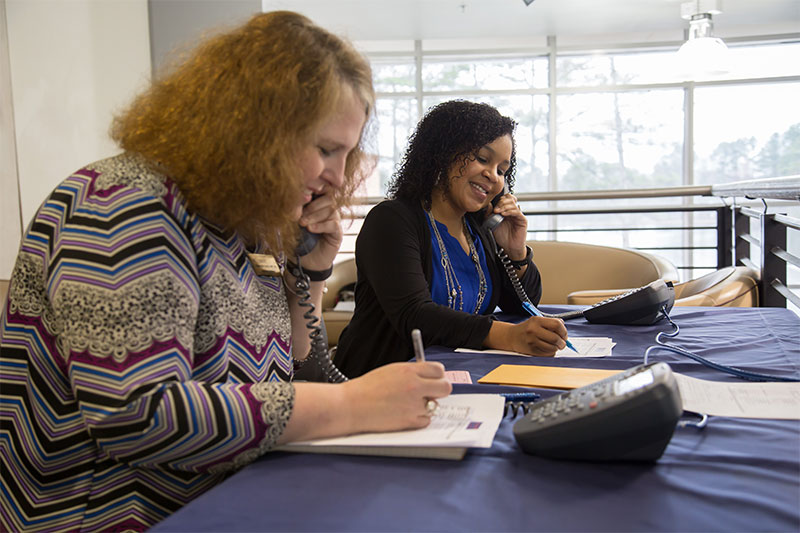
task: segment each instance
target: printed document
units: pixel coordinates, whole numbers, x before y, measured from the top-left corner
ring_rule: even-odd
[[[778,382],[723,382],[703,380],[675,373],[683,404],[685,410],[709,415],[750,418],[790,419],[800,419],[800,383]]]
[[[330,448],[351,447],[362,449],[372,447],[414,447],[423,448],[438,447],[491,448],[495,433],[500,426],[505,406],[505,399],[498,394],[453,394],[435,401],[439,404],[431,418],[431,422],[427,427],[405,431],[395,431],[384,433],[368,433],[289,444],[280,448],[289,451],[301,447],[305,452],[310,447]]]
[[[570,337],[570,341],[578,352],[575,352],[566,347],[556,352],[555,357],[571,357],[575,358],[592,357],[603,357],[611,355],[612,349],[615,344],[611,338],[605,337]],[[529,355],[517,352],[491,349],[483,350],[475,350],[463,348],[457,348],[455,352],[496,354],[511,355],[530,357]]]

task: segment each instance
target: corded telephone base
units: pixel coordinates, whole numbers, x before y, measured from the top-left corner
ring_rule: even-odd
[[[668,312],[672,309],[674,302],[674,288],[672,283],[658,279],[645,286],[633,289],[597,303],[585,309],[555,314],[545,315],[566,320],[583,317],[591,323],[629,325],[651,325],[664,318],[664,312]]]

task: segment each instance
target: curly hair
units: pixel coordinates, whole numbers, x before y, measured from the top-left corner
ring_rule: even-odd
[[[421,201],[426,209],[430,208],[432,191],[437,187],[442,187],[445,193],[449,190],[449,186],[448,173],[453,165],[459,163],[465,166],[481,147],[504,135],[509,135],[512,140],[512,150],[509,167],[505,175],[509,190],[513,190],[516,163],[514,133],[517,123],[513,120],[500,114],[495,108],[487,104],[458,100],[451,100],[430,108],[410,137],[406,151],[390,183],[388,193],[389,198]]]
[[[238,231],[249,243],[262,242],[274,251],[292,251],[299,230],[290,215],[304,186],[296,158],[314,130],[331,117],[342,100],[353,93],[363,101],[367,119],[374,113],[375,96],[369,62],[349,43],[319,27],[303,15],[287,11],[257,14],[240,27],[205,40],[181,63],[152,83],[112,124],[111,135],[124,150],[139,153],[164,171],[177,183],[191,209],[226,229]],[[362,141],[347,157],[344,186],[332,194],[339,208],[346,205],[369,171]]]

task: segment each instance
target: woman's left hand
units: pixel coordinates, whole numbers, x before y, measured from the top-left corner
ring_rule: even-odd
[[[308,254],[302,257],[302,264],[305,269],[317,271],[324,271],[332,265],[341,245],[343,238],[343,233],[340,214],[329,194],[324,194],[315,198],[303,207],[302,213],[299,224],[309,231],[320,236],[318,242]]]
[[[518,205],[516,197],[512,194],[505,194],[498,202],[493,211],[503,216],[505,220],[494,230],[494,236],[499,246],[503,248],[512,260],[520,260],[524,259],[527,253],[526,247],[527,229],[527,220]]]

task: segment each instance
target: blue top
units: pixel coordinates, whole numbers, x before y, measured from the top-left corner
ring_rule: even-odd
[[[471,313],[475,307],[478,298],[479,286],[479,277],[474,263],[469,254],[465,252],[456,238],[450,235],[445,225],[436,221],[437,228],[454,269],[457,280],[463,294],[463,311]],[[444,268],[441,261],[441,253],[430,218],[426,217],[430,230],[432,242],[432,260],[433,266],[431,292],[433,301],[441,305],[448,306],[448,300]],[[489,275],[484,248],[481,239],[477,237],[474,230],[468,223],[469,231],[477,252],[487,285],[487,291],[480,309],[478,310],[479,314],[484,313],[489,304],[492,288],[492,283]]]

